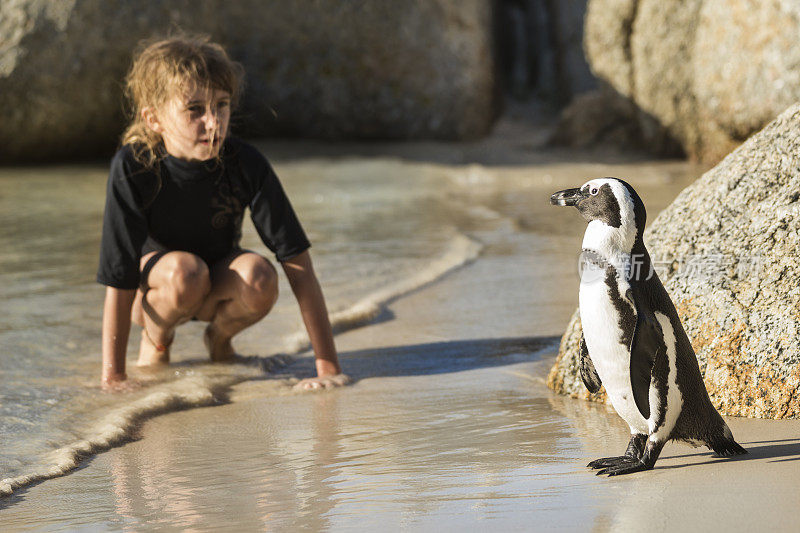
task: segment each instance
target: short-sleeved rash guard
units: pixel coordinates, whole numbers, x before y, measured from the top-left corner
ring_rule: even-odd
[[[131,146],[123,146],[112,159],[108,183],[97,282],[121,289],[135,289],[139,283],[139,261],[143,255],[156,250],[180,250],[196,254],[210,265],[239,248],[244,210],[249,207],[254,225],[264,244],[275,254],[278,261],[285,261],[309,248],[310,244],[278,179],[270,165],[257,149],[241,140],[230,138],[224,144],[220,159],[206,162],[187,162],[168,155],[158,162],[156,169],[148,169],[136,160]]]

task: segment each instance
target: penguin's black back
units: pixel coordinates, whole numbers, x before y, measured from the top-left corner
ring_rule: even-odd
[[[632,279],[630,283],[635,284],[639,296],[652,312],[658,312],[669,318],[675,338],[677,382],[683,401],[682,409],[670,438],[689,440],[702,441],[712,448],[712,443],[724,437],[725,423],[710,401],[693,347],[683,327],[675,306],[657,274],[652,268],[651,259],[642,241],[637,235],[637,242],[634,246],[633,254],[640,253],[642,265],[638,279]],[[653,374],[657,381],[666,384],[668,377],[668,367],[664,369],[654,368]],[[666,398],[662,398],[661,405],[665,405]],[[666,386],[661,389],[666,392]]]

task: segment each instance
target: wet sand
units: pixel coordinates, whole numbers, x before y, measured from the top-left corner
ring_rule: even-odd
[[[612,479],[596,477],[583,465],[595,458],[623,452],[628,431],[620,419],[604,407],[553,395],[541,382],[553,358],[536,350],[554,339],[525,337],[531,330],[531,313],[504,313],[504,333],[522,336],[514,339],[495,339],[498,324],[468,316],[454,317],[447,302],[454,294],[478,304],[484,292],[468,290],[484,276],[468,267],[432,288],[430,294],[412,296],[393,305],[394,320],[345,334],[338,339],[344,365],[359,380],[347,389],[314,394],[291,394],[283,381],[249,382],[231,392],[231,405],[168,414],[143,425],[141,439],[98,456],[78,472],[32,487],[18,504],[1,514],[6,525],[78,526],[147,530],[165,527],[210,530],[376,529],[386,527],[414,530],[458,530],[467,527],[615,531],[664,530],[793,530],[799,513],[796,481],[800,475],[800,424],[796,421],[762,421],[727,418],[738,440],[752,452],[742,459],[714,459],[708,452],[670,443],[653,471]],[[302,361],[292,370],[302,373],[311,369]],[[425,353],[440,355],[439,361],[426,360]],[[451,360],[440,358],[451,350]]]
[[[572,177],[557,175],[552,186],[511,173],[497,180],[480,168],[456,194],[480,196],[480,204],[509,218],[475,229],[471,236],[485,245],[480,258],[435,283],[391,303],[374,324],[336,336],[343,366],[356,382],[344,389],[315,393],[293,393],[291,383],[312,373],[312,359],[304,356],[278,374],[238,384],[220,395],[225,404],[163,415],[144,422],[135,441],[91,458],[75,472],[16,492],[0,512],[3,528],[150,530],[363,530],[390,529],[452,531],[473,528],[524,530],[664,531],[677,529],[738,531],[760,529],[794,530],[799,514],[800,422],[727,419],[738,441],[752,453],[736,459],[716,459],[706,450],[668,443],[654,471],[610,479],[595,476],[584,465],[592,459],[623,453],[629,433],[621,418],[605,407],[554,395],[543,385],[559,336],[577,303],[578,282],[574,262],[583,225],[574,212],[528,206]],[[683,184],[643,180],[642,191],[647,205],[664,206]]]
[[[452,184],[449,194],[471,210],[461,230],[483,247],[479,258],[439,280],[390,301],[372,324],[336,336],[343,365],[355,384],[336,391],[293,393],[291,385],[314,371],[307,353],[288,367],[217,391],[218,405],[160,415],[140,425],[133,441],[89,458],[68,475],[31,485],[0,501],[0,524],[4,530],[313,530],[566,530],[627,531],[796,529],[800,492],[795,488],[800,471],[800,422],[727,419],[736,437],[751,453],[738,459],[715,459],[708,450],[669,443],[653,471],[609,479],[596,476],[584,466],[592,459],[623,453],[629,436],[626,425],[610,408],[552,394],[544,384],[559,338],[577,304],[576,261],[584,225],[574,211],[548,207],[549,193],[601,175],[618,175],[634,183],[648,206],[651,220],[699,171],[682,162],[650,162],[622,155],[573,154],[541,149],[545,131],[530,136],[530,127],[506,120],[491,139],[475,144],[350,145],[346,159],[340,147],[287,144],[272,146],[269,153],[284,153],[276,168],[316,151],[318,159],[308,164],[310,172],[338,164],[375,166],[400,160],[442,165]]]

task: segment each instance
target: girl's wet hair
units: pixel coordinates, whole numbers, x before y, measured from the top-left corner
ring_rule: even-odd
[[[151,130],[146,124],[141,111],[147,107],[158,109],[177,94],[184,93],[195,86],[227,91],[231,96],[231,104],[235,106],[242,88],[244,71],[241,65],[230,58],[222,46],[210,41],[207,36],[182,36],[140,43],[139,51],[135,55],[130,69],[125,80],[125,92],[130,108],[131,120],[122,137],[121,145],[132,145],[136,159],[152,168],[164,152],[158,148],[162,142],[161,135]]]

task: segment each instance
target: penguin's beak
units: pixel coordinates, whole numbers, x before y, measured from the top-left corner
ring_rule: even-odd
[[[580,188],[574,188],[556,192],[551,196],[550,201],[551,205],[564,206],[575,206],[584,196]]]

